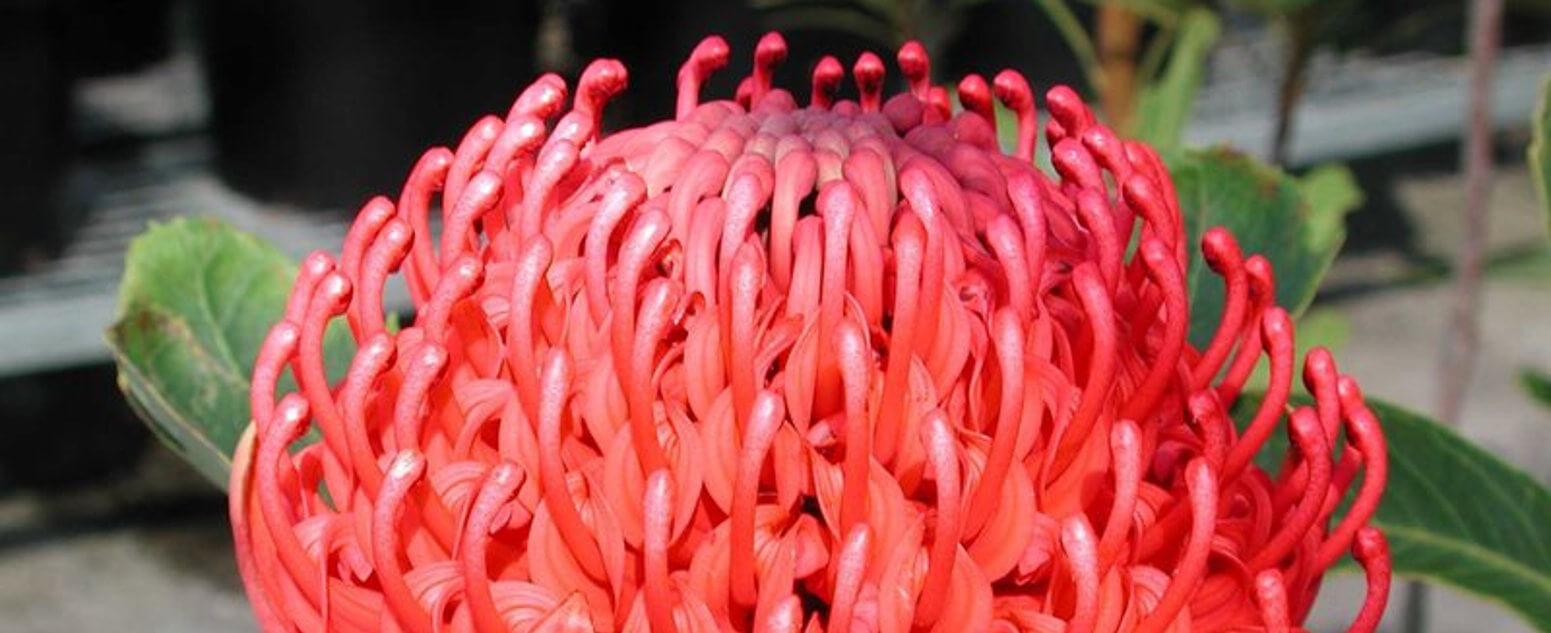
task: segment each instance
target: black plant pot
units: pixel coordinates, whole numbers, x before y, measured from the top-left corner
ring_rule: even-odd
[[[0,410],[5,412],[6,441],[0,443],[0,491],[10,487],[42,488],[47,489],[84,485],[125,474],[136,465],[149,443],[150,433],[133,414],[116,387],[114,368],[110,365],[97,365],[0,379]]]
[[[8,96],[0,100],[0,206],[0,275],[47,258],[62,242],[65,224],[58,211],[58,188],[68,155],[66,117],[68,78],[61,57],[62,14],[44,0],[0,0],[0,74]]]
[[[63,8],[64,55],[73,75],[79,77],[92,77],[132,72],[166,57],[171,49],[171,0],[55,0]]]
[[[722,0],[678,0],[659,2],[632,0],[593,0],[571,4],[568,16],[576,59],[582,63],[598,58],[617,58],[625,63],[629,71],[629,87],[624,97],[610,104],[604,115],[610,128],[645,124],[673,116],[677,71],[701,38],[715,34],[725,38],[733,51],[728,66],[714,73],[702,90],[705,99],[732,99],[738,81],[750,72],[755,44],[762,33],[759,14],[746,2]],[[786,72],[807,73],[811,66],[806,59],[789,59],[777,75],[783,87],[807,87],[807,79],[788,84]],[[793,46],[794,55],[805,55],[811,48]]]
[[[315,2],[308,0],[212,0],[202,4],[203,37],[212,101],[212,120],[219,172],[231,187],[261,199],[312,208],[340,209],[355,206],[374,193],[394,193],[421,152],[433,144],[455,145],[466,128],[482,113],[504,113],[519,89],[532,79],[536,25],[539,15],[536,0],[452,0],[434,3],[412,0]]]

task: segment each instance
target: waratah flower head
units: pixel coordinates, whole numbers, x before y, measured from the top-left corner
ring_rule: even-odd
[[[304,261],[283,320],[271,330],[253,371],[252,425],[235,457],[230,500],[240,571],[265,632],[602,631],[1291,631],[1307,617],[1325,570],[1350,549],[1368,574],[1368,596],[1351,630],[1373,631],[1386,599],[1391,567],[1383,535],[1366,525],[1385,483],[1385,439],[1356,384],[1317,348],[1302,369],[1314,405],[1289,408],[1294,369],[1293,324],[1274,300],[1272,267],[1220,228],[1204,232],[1199,251],[1226,291],[1215,334],[1202,349],[1190,345],[1186,231],[1167,171],[1149,147],[1117,138],[1064,86],[1045,94],[1053,178],[1035,168],[1036,98],[1017,72],[961,80],[955,109],[916,43],[896,56],[909,91],[885,99],[886,63],[867,53],[852,64],[856,101],[837,99],[847,71],[832,57],[816,65],[808,106],[770,83],[786,44],[774,33],[758,42],[753,72],[731,101],[700,101],[699,87],[730,55],[723,39],[705,39],[681,68],[676,118],[603,136],[599,130],[602,106],[626,86],[620,62],[595,61],[579,79],[566,112],[567,83],[548,74],[524,91],[506,116],[481,118],[454,149],[433,148],[419,159],[398,199],[372,198],[358,214],[337,258],[318,252]],[[1270,390],[1242,433],[1226,414],[1260,359],[1269,358]],[[384,329],[383,285],[400,270],[416,309],[412,326]],[[358,346],[349,368],[323,366],[324,328],[343,316]],[[1252,459],[1285,417],[1290,449],[1280,473],[1265,473]],[[1015,151],[998,151],[994,100],[1016,113]],[[276,394],[277,379],[289,368],[300,392]],[[315,427],[322,439],[293,452],[297,440]],[[1332,515],[1353,486],[1355,501],[1339,520]]]

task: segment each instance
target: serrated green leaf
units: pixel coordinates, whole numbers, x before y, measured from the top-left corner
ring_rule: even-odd
[[[281,317],[296,267],[275,248],[215,220],[182,218],[153,226],[130,245],[119,300],[119,318],[106,334],[119,369],[119,384],[129,401],[159,437],[213,482],[224,487],[236,441],[249,420],[248,391],[252,365],[269,327]],[[347,366],[354,344],[338,322],[325,339],[328,366],[338,371]]]
[[[1142,89],[1128,136],[1145,141],[1166,152],[1178,147],[1183,130],[1188,121],[1204,78],[1207,56],[1220,37],[1221,27],[1219,18],[1212,11],[1202,8],[1194,8],[1187,11],[1180,17],[1172,50],[1161,76]]]
[[[1509,608],[1540,631],[1551,631],[1551,491],[1528,475],[1437,422],[1394,405],[1370,399],[1368,403],[1383,425],[1387,443],[1389,472],[1385,495],[1371,522],[1388,536],[1397,575],[1445,584]],[[1279,466],[1286,443],[1284,429],[1274,435],[1256,461],[1271,472]],[[1243,421],[1258,403],[1258,397],[1245,397],[1235,408],[1235,417]]]
[[[1541,96],[1532,121],[1532,138],[1527,153],[1527,158],[1530,174],[1547,220],[1547,226],[1551,228],[1551,74],[1543,80]]]
[[[1521,384],[1527,393],[1538,402],[1547,407],[1551,407],[1551,376],[1541,370],[1530,368],[1521,369],[1520,379]]]
[[[1276,273],[1277,303],[1296,317],[1307,307],[1344,239],[1343,217],[1362,198],[1348,190],[1350,175],[1340,168],[1318,171],[1302,181],[1246,156],[1224,149],[1182,151],[1169,160],[1191,248],[1187,273],[1191,296],[1191,341],[1200,346],[1206,344],[1217,327],[1223,301],[1222,283],[1199,255],[1198,237],[1206,228],[1223,226],[1233,233],[1246,257],[1258,253],[1270,260]]]

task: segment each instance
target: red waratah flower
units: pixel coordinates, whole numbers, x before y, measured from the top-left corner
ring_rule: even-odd
[[[565,114],[566,83],[547,74],[525,91],[506,116],[480,119],[454,151],[435,147],[418,161],[398,201],[375,197],[360,212],[337,259],[318,252],[304,261],[283,320],[270,332],[254,369],[251,426],[234,460],[230,509],[241,573],[265,632],[450,631],[1146,631],[1296,630],[1310,609],[1325,570],[1350,549],[1368,574],[1368,597],[1350,630],[1373,631],[1386,601],[1391,566],[1383,536],[1367,524],[1385,484],[1385,437],[1357,387],[1321,349],[1308,354],[1302,378],[1316,404],[1287,410],[1294,369],[1293,323],[1274,303],[1272,268],[1219,228],[1205,232],[1199,250],[1227,290],[1218,330],[1203,350],[1189,345],[1185,228],[1167,172],[1148,146],[1118,139],[1064,86],[1045,95],[1055,180],[1032,166],[1038,127],[1031,88],[1015,71],[960,81],[956,114],[917,43],[897,53],[909,91],[884,100],[885,64],[869,53],[853,64],[858,101],[834,100],[845,73],[833,57],[816,65],[808,107],[770,81],[787,48],[776,34],[763,38],[735,101],[699,102],[700,84],[729,58],[723,39],[705,39],[680,71],[676,119],[603,136],[599,111],[627,82],[621,63],[598,60],[583,73]],[[342,381],[330,384],[320,353],[326,324],[343,315],[359,348]],[[1225,414],[1259,359],[1269,357],[1270,392],[1242,434]],[[386,331],[381,294],[390,274],[402,269],[416,310],[413,326]],[[1273,476],[1251,460],[1286,413],[1290,442],[1285,468]],[[1017,113],[1016,151],[998,152],[993,97]],[[276,398],[277,378],[289,367],[301,391]],[[1355,501],[1339,521],[1332,514],[1355,484]],[[439,239],[427,217],[440,198]],[[312,427],[321,440],[289,450]]]

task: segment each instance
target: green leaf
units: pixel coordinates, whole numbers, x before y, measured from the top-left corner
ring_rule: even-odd
[[[1300,180],[1246,156],[1224,149],[1184,151],[1175,155],[1169,162],[1184,217],[1191,250],[1187,273],[1191,296],[1191,341],[1200,346],[1206,345],[1217,326],[1223,302],[1223,285],[1199,255],[1198,236],[1208,228],[1222,226],[1233,233],[1246,257],[1258,253],[1269,259],[1276,273],[1277,303],[1296,317],[1307,307],[1344,239],[1343,217],[1362,200],[1348,172],[1338,167],[1320,169]]]
[[[1364,195],[1353,174],[1345,166],[1337,164],[1326,164],[1316,167],[1300,178],[1299,186],[1311,212],[1308,218],[1308,228],[1311,241],[1320,249],[1332,248],[1337,250],[1344,240],[1345,216],[1360,207],[1364,200]]]
[[[120,292],[118,320],[108,329],[107,340],[119,368],[118,383],[135,409],[164,442],[190,462],[212,482],[225,487],[234,445],[249,420],[248,389],[253,361],[271,325],[281,317],[296,269],[287,257],[268,244],[214,220],[182,218],[153,226],[130,245]],[[327,366],[342,372],[353,352],[353,343],[340,322],[326,336]]]
[[[1520,374],[1520,381],[1522,386],[1531,397],[1547,407],[1551,407],[1551,376],[1540,370],[1532,368],[1523,368]]]
[[[1495,280],[1542,282],[1551,281],[1551,244],[1543,242],[1528,247],[1488,253],[1485,270],[1487,276]]]
[[[1386,497],[1373,521],[1390,538],[1397,573],[1448,584],[1512,608],[1540,630],[1551,631],[1551,531],[1551,493],[1531,477],[1440,424],[1392,405],[1373,403],[1375,412],[1384,423],[1389,446],[1390,476]]]
[[[1510,608],[1539,630],[1551,632],[1551,529],[1551,492],[1530,476],[1439,423],[1394,405],[1370,399],[1369,404],[1383,425],[1388,446],[1389,475],[1385,495],[1371,523],[1384,531],[1390,542],[1396,574],[1445,584]],[[1276,434],[1256,462],[1275,469],[1286,446],[1285,430]],[[1235,408],[1236,416],[1253,411],[1259,397],[1246,397]]]
[[[1527,152],[1527,159],[1532,180],[1543,208],[1547,215],[1547,225],[1551,228],[1551,137],[1551,97],[1551,74],[1543,80],[1541,97],[1532,121],[1532,139]]]
[[[1207,56],[1220,37],[1221,27],[1219,18],[1208,9],[1194,8],[1185,12],[1179,20],[1172,51],[1162,76],[1142,89],[1128,135],[1150,143],[1162,152],[1178,148],[1181,135],[1193,108],[1204,77]]]

